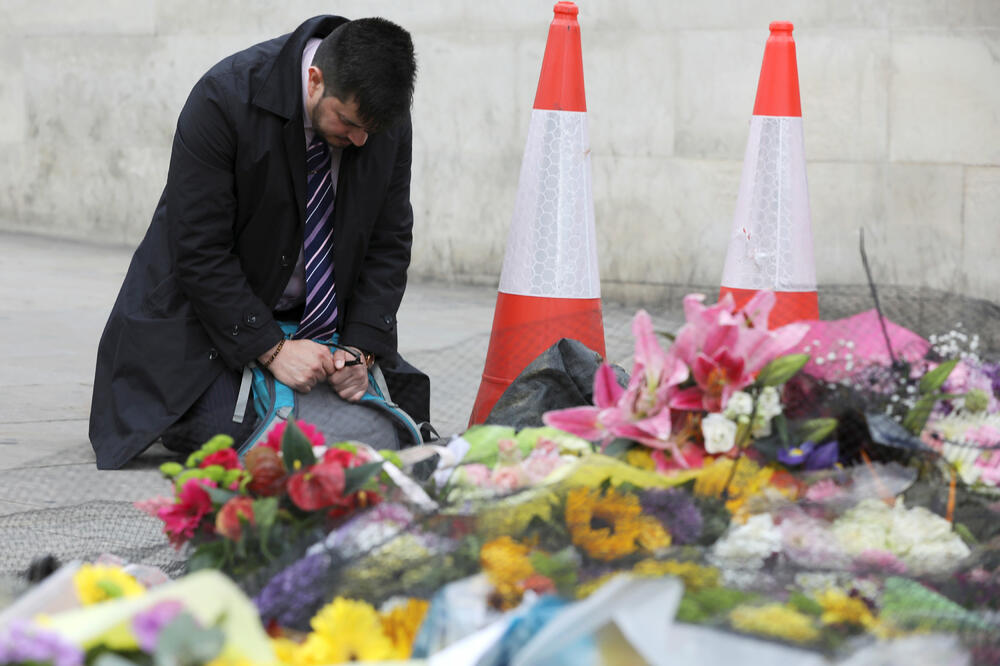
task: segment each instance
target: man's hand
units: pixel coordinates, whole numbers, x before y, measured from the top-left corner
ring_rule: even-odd
[[[341,398],[350,402],[358,402],[366,392],[368,387],[368,371],[361,351],[351,347],[363,361],[356,365],[347,365],[348,361],[353,361],[356,357],[341,349],[334,351],[332,356],[334,371],[328,375],[328,381]]]
[[[333,356],[326,346],[309,340],[286,340],[277,355],[267,368],[277,380],[297,391],[307,393],[320,381],[324,380],[336,370]],[[277,345],[257,358],[263,363],[270,359]]]

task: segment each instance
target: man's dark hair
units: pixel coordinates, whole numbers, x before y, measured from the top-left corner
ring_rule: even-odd
[[[324,79],[324,96],[334,95],[344,102],[357,100],[359,116],[368,130],[373,132],[391,125],[408,112],[412,104],[416,67],[414,51],[410,34],[398,25],[381,18],[367,18],[350,21],[340,26],[323,39],[315,54],[312,64],[322,71]]]

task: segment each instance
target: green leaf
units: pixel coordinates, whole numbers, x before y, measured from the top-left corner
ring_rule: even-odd
[[[498,453],[497,443],[501,438],[515,438],[515,431],[513,427],[490,425],[479,425],[468,429],[461,437],[471,445],[461,462],[466,463],[481,463],[491,467],[496,464]]]
[[[977,545],[978,541],[969,529],[965,524],[956,522],[953,528],[955,532],[968,546],[973,547]]]
[[[227,545],[225,541],[215,541],[197,546],[188,562],[189,571],[196,571],[202,569],[220,569],[223,565],[227,557]]]
[[[927,422],[935,404],[941,398],[941,394],[931,394],[923,397],[911,408],[903,418],[902,425],[914,435],[919,435],[922,431]]]
[[[202,485],[202,487],[209,496],[214,504],[224,504],[237,495],[239,493],[222,488],[217,488],[206,485]]]
[[[958,358],[941,364],[934,369],[926,373],[921,379],[919,385],[919,390],[921,394],[929,394],[939,390],[958,363]]]
[[[316,460],[312,447],[312,443],[292,419],[289,419],[283,434],[281,446],[283,459],[286,468],[290,473],[315,464]],[[299,467],[294,466],[299,461]]]
[[[779,414],[772,419],[772,425],[783,447],[787,447],[790,443],[790,439],[787,419],[783,414]]]
[[[800,592],[796,591],[788,597],[788,605],[795,609],[808,615],[819,616],[823,613],[823,607],[816,601],[812,598]]]
[[[632,440],[621,438],[616,438],[603,449],[603,454],[610,457],[622,458],[634,444]]]
[[[836,418],[816,418],[805,421],[799,424],[797,428],[797,438],[800,442],[811,441],[817,443],[821,442],[832,434],[836,429],[838,422]]]
[[[809,354],[790,354],[773,360],[761,370],[757,378],[757,383],[761,386],[777,386],[788,381],[806,365],[810,359]]]
[[[279,503],[277,497],[269,497],[260,499],[253,501],[252,505],[254,517],[258,526],[262,528],[268,528],[276,522],[279,507]]]
[[[377,462],[369,463],[356,467],[344,469],[345,485],[343,494],[347,496],[352,494],[363,488],[366,482],[379,471],[384,461]]]

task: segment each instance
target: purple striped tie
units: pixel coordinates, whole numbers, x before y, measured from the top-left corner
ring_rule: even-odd
[[[334,200],[334,190],[331,183],[330,152],[327,143],[317,135],[310,144],[306,152],[307,174],[307,196],[304,246],[306,293],[304,312],[295,337],[302,339],[327,339],[336,331],[337,308],[333,260],[333,224],[332,215]]]

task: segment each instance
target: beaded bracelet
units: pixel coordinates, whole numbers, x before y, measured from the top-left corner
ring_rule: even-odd
[[[285,338],[282,338],[277,345],[274,351],[268,360],[262,364],[262,368],[268,368],[272,363],[275,359],[282,348],[285,342]]]

